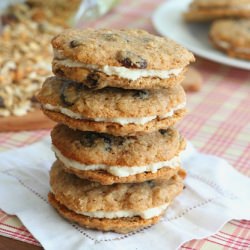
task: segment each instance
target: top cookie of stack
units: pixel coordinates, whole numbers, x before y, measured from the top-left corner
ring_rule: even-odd
[[[129,89],[148,89],[167,88],[175,85],[182,81],[186,66],[194,59],[192,54],[185,49],[169,39],[152,35],[145,31],[141,30],[112,30],[104,29],[98,30],[89,29],[81,31],[73,30],[68,30],[54,38],[51,43],[54,49],[53,71],[56,76],[62,77],[82,83],[90,88],[103,88],[108,86]]]

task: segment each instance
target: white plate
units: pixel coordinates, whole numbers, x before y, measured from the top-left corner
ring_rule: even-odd
[[[184,22],[182,18],[182,14],[188,7],[190,0],[174,0],[170,1],[167,1],[157,8],[152,17],[153,24],[156,29],[161,35],[170,37],[171,38],[191,51],[197,55],[220,63],[244,69],[250,69],[250,62],[243,60],[231,58],[219,51],[213,48],[209,41],[208,34],[209,28],[209,24],[202,23],[200,24],[192,23],[188,23]]]

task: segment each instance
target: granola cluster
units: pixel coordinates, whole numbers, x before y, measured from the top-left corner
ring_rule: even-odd
[[[33,3],[25,2],[27,3],[16,4],[9,7],[1,17],[2,28],[0,38],[0,116],[11,116],[9,115],[21,116],[32,110],[37,104],[35,99],[35,95],[45,79],[51,74],[51,67],[52,49],[50,45],[51,38],[56,34],[62,31],[63,28],[67,26],[64,20],[54,16],[52,9],[47,8]]]

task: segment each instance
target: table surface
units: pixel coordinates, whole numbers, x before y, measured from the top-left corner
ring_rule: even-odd
[[[194,65],[202,74],[204,82],[201,91],[196,93],[188,94],[188,104],[189,114],[177,125],[184,136],[189,140],[202,152],[216,155],[222,157],[232,164],[239,172],[250,177],[250,113],[249,109],[250,105],[250,72],[221,65],[198,58]],[[151,1],[143,0],[132,1],[128,0],[122,2],[106,16],[97,21],[84,25],[91,27],[103,27],[122,28],[126,27],[135,28],[142,28],[147,30],[152,33],[156,33],[151,23],[150,18],[153,10],[164,1],[160,0]],[[227,223],[217,234],[202,240],[193,240],[183,245],[180,249],[250,249],[250,221],[243,220],[241,221],[234,220]],[[8,215],[0,210],[0,235],[12,238],[11,240],[4,237],[0,237],[0,249],[41,249],[40,244],[22,224],[15,216]],[[39,140],[50,133],[47,129],[37,131],[14,133],[0,133],[0,151],[10,150],[10,149],[27,145]],[[24,242],[30,243],[29,245],[22,243]]]

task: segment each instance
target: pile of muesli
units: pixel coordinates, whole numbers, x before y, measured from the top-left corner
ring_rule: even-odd
[[[34,3],[31,1],[10,6],[1,16],[1,20],[0,51],[0,116],[21,116],[34,109],[37,104],[35,97],[37,90],[40,89],[43,82],[51,73],[51,66],[52,50],[50,46],[50,42],[52,37],[66,27],[65,19],[61,18],[53,14],[53,10]]]

